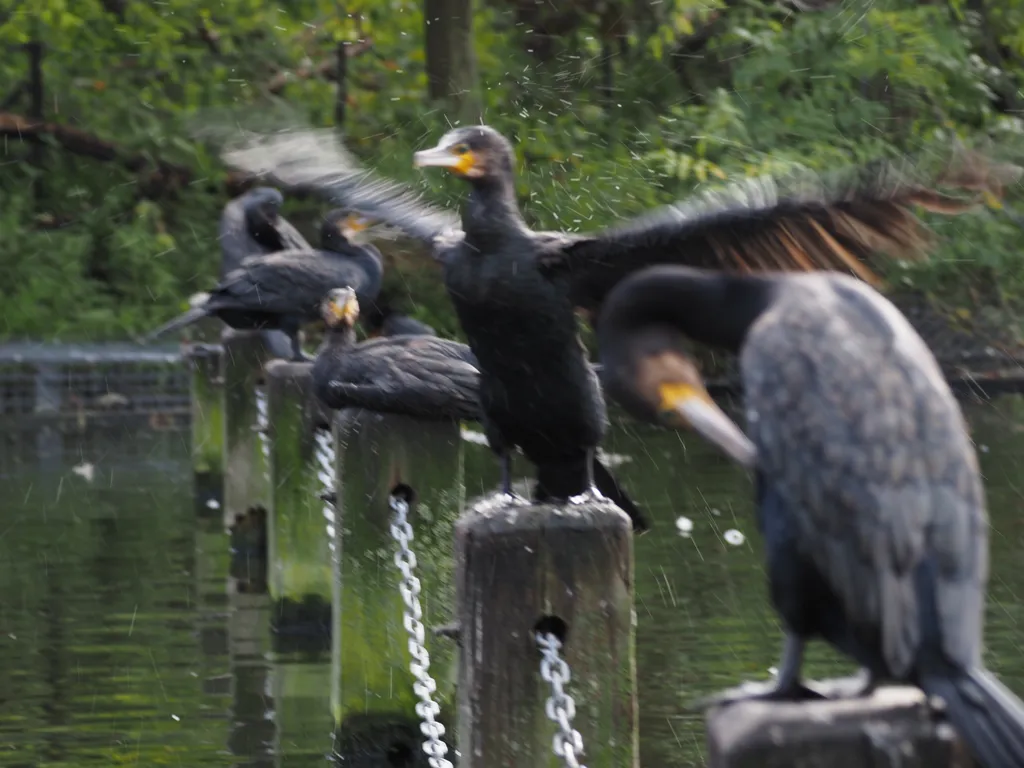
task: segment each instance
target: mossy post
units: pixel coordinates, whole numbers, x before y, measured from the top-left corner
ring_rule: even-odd
[[[267,711],[274,711],[274,703],[268,692],[268,671],[266,659],[270,644],[269,615],[270,611],[265,595],[247,592],[245,582],[229,579],[228,584],[228,633],[232,704],[230,716],[233,725],[227,739],[227,745],[232,754],[245,757],[253,765],[266,765],[271,757],[270,750],[275,738],[276,725],[273,719],[267,717]]]
[[[197,511],[200,515],[222,514],[223,498],[224,427],[223,423],[224,405],[222,394],[221,361],[223,350],[220,344],[194,343],[188,346],[186,356],[191,375],[191,451],[194,476]]]
[[[273,653],[270,668],[271,686],[274,702],[275,739],[273,745],[274,765],[323,765],[324,755],[328,748],[332,722],[329,706],[329,689],[324,685],[330,674],[330,661],[318,654],[303,652]]]
[[[454,606],[451,548],[453,526],[464,497],[461,437],[458,422],[424,420],[347,408],[334,418],[336,457],[336,543],[334,579],[332,705],[336,727],[335,750],[341,758],[351,758],[370,744],[387,744],[391,754],[422,755],[423,734],[419,731],[408,638],[403,618],[406,607],[399,589],[401,574],[394,560],[399,547],[390,530],[394,516],[389,499],[398,486],[408,486],[415,496],[407,518],[414,532],[410,547],[418,561],[414,574],[421,582],[421,603],[431,670],[438,687],[433,699],[442,707],[441,720],[451,729],[450,705],[453,694],[455,645],[449,639],[432,637],[429,628],[449,622]]]
[[[576,702],[573,728],[581,734],[584,749],[580,762],[591,768],[637,768],[639,763],[633,603],[634,571],[631,524],[626,514],[606,501],[559,505],[533,505],[496,494],[477,501],[456,524],[456,577],[461,648],[458,683],[458,724],[461,768],[490,768],[494,766],[558,766],[563,763],[553,755],[552,740],[558,727],[544,713],[552,686],[542,678],[537,632],[553,634],[563,643],[559,653],[572,673],[565,692]]]
[[[222,335],[221,373],[224,405],[224,504],[225,526],[231,526],[267,507],[269,491],[266,461],[258,428],[258,398],[263,396],[264,372],[263,368],[267,355],[261,333],[254,331],[238,331],[228,328]]]
[[[265,367],[268,408],[268,435],[270,447],[270,506],[267,530],[268,567],[268,588],[275,605],[274,628],[281,634],[299,633],[329,637],[333,579],[331,542],[324,513],[324,502],[320,497],[325,485],[321,482],[316,425],[319,420],[311,394],[311,364],[272,359]]]

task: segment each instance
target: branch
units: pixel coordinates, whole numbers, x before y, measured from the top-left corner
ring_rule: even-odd
[[[130,171],[145,176],[140,181],[143,192],[147,197],[156,198],[196,181],[193,170],[185,166],[157,159],[142,154],[126,152],[113,143],[82,130],[69,126],[34,120],[11,112],[0,112],[0,136],[22,141],[39,142],[49,137],[65,150],[75,155],[103,162],[113,162]],[[255,178],[239,172],[229,172],[223,184],[227,192],[233,196],[241,193],[259,181]]]
[[[46,122],[32,120],[24,116],[7,112],[0,112],[0,136],[23,141],[38,142],[48,136],[69,153],[103,162],[115,162],[130,171],[145,176],[139,181],[144,195],[154,199],[165,195],[171,191],[204,179],[196,179],[192,170],[186,166],[151,158],[145,155],[125,152],[114,144],[87,132],[73,127]],[[238,196],[254,186],[265,183],[260,177],[239,171],[228,171],[222,188],[230,197]],[[316,195],[306,190],[292,190],[289,195],[299,200],[317,199]]]
[[[272,94],[279,94],[291,81],[315,78],[323,78],[332,82],[337,82],[338,70],[336,58],[332,56],[324,59],[315,65],[300,67],[294,70],[284,70],[277,73],[266,85],[266,90]],[[371,39],[368,38],[346,45],[345,50],[346,59],[350,59],[371,49],[373,44]]]

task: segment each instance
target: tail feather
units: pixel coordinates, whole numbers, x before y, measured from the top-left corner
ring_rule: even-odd
[[[143,343],[148,343],[169,332],[189,325],[207,316],[208,312],[204,305],[192,308],[151,332],[143,338]]]
[[[945,701],[949,719],[967,746],[979,768],[1024,768],[1024,703],[984,668],[969,671],[924,676],[920,685],[927,694],[940,697]]]
[[[608,469],[599,460],[595,455],[592,462],[592,470],[595,484],[600,493],[617,505],[627,514],[633,523],[633,531],[640,532],[649,530],[650,526],[645,514],[638,508]]]

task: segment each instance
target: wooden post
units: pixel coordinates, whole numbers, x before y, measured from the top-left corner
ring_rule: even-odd
[[[221,360],[224,349],[218,344],[191,344],[187,350],[186,358],[191,374],[191,415],[192,459],[196,497],[197,511],[200,515],[223,515],[224,403],[222,396]]]
[[[411,487],[416,497],[408,516],[415,535],[411,547],[418,562],[415,574],[421,581],[421,600],[431,672],[439,687],[434,699],[443,707],[453,697],[455,644],[445,638],[433,639],[428,628],[448,623],[453,613],[454,596],[451,550],[452,530],[464,497],[461,441],[457,422],[423,420],[351,409],[337,413],[334,424],[336,455],[336,545],[334,578],[332,706],[336,727],[335,749],[342,757],[370,740],[372,734],[391,734],[395,751],[412,756],[421,753],[422,734],[418,730],[407,634],[402,621],[405,606],[399,590],[400,574],[393,560],[398,547],[390,531],[393,515],[388,499],[398,484]],[[442,714],[442,720],[450,729],[451,718]]]
[[[708,767],[713,768],[780,768],[799,765],[805,768],[866,768],[895,765],[905,768],[969,768],[972,764],[950,725],[927,704],[926,697],[919,689],[907,687],[879,688],[872,696],[812,702],[768,702],[748,701],[713,709],[707,714]]]
[[[266,359],[265,347],[260,333],[255,331],[236,331],[229,328],[222,335],[223,352],[221,365],[224,411],[224,505],[225,527],[232,526],[238,517],[252,515],[256,507],[266,508],[269,502],[268,495],[267,465],[257,427],[258,419],[257,390],[262,388],[264,378],[263,365]]]
[[[633,560],[631,527],[627,515],[607,501],[556,506],[509,502],[499,495],[479,500],[456,524],[456,576],[461,648],[458,684],[458,729],[462,768],[560,765],[551,752],[556,725],[546,717],[545,706],[552,688],[541,676],[536,630],[547,629],[562,637],[561,655],[572,672],[566,689],[577,705],[573,727],[580,732],[585,750],[580,762],[591,768],[639,768],[633,600]]]
[[[56,363],[39,362],[36,368],[35,383],[35,403],[34,410],[36,414],[55,414],[61,411],[63,403],[61,384],[61,369]]]
[[[252,765],[266,764],[265,760],[272,758],[271,749],[275,736],[276,726],[273,719],[266,716],[274,710],[274,703],[267,689],[268,675],[266,656],[269,649],[269,606],[264,595],[252,594],[240,590],[241,582],[228,581],[228,627],[232,704],[230,717],[233,725],[227,740],[228,747],[234,755],[247,757]]]
[[[319,497],[325,486],[320,479],[316,423],[318,414],[314,413],[311,396],[311,364],[273,360],[266,365],[270,454],[270,508],[267,531],[268,588],[275,605],[274,626],[278,633],[329,637],[333,579],[331,542],[324,513],[325,502]]]
[[[321,656],[302,653],[274,654],[270,668],[271,686],[275,706],[274,719],[276,730],[273,746],[274,765],[323,765],[333,724],[329,706],[330,690],[326,683],[330,675],[330,661]]]

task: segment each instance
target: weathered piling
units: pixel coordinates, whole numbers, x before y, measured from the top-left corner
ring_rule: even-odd
[[[631,522],[614,504],[599,501],[557,506],[518,503],[498,495],[479,500],[456,524],[456,580],[461,653],[458,682],[458,729],[462,768],[493,768],[497,766],[553,766],[563,764],[552,755],[552,740],[558,728],[544,712],[553,686],[542,678],[537,634],[550,632],[562,641],[561,655],[572,674],[564,690],[575,702],[574,728],[582,736],[583,762],[590,768],[626,768],[639,766],[633,606],[633,562]]]
[[[372,741],[372,734],[388,733],[395,750],[411,757],[422,754],[423,736],[418,729],[408,636],[402,616],[410,610],[399,588],[402,578],[394,559],[399,546],[392,533],[391,495],[398,485],[412,488],[415,498],[408,517],[414,536],[410,546],[416,557],[415,576],[420,579],[423,622],[428,628],[446,623],[452,615],[454,595],[452,580],[451,535],[464,495],[461,441],[457,422],[423,420],[352,409],[339,412],[334,421],[336,456],[336,540],[333,613],[333,672],[332,705],[336,726],[336,751],[344,756]],[[455,646],[449,639],[434,639],[427,631],[425,641],[430,653],[430,671],[439,686],[434,698],[443,708],[453,695]]]
[[[713,709],[708,713],[706,726],[710,768],[786,768],[797,765],[807,768],[876,768],[883,765],[904,768],[969,768],[972,764],[950,725],[928,703],[920,689],[905,687],[887,687],[876,690],[872,696],[810,702],[781,702],[747,701]]]
[[[315,426],[322,418],[311,394],[311,364],[273,360],[265,366],[268,409],[268,433],[270,453],[270,508],[267,531],[268,569],[268,588],[274,603],[274,627],[277,632],[329,636],[332,593],[332,541],[327,532],[328,521],[324,515],[325,502],[320,498],[323,486],[318,458],[318,431]]]
[[[263,397],[264,367],[267,356],[261,333],[253,331],[236,331],[229,328],[222,335],[221,379],[223,396],[224,450],[224,517],[226,526],[232,525],[237,516],[247,516],[257,506],[267,507],[269,491],[267,476],[267,464],[258,430],[258,399]]]
[[[265,596],[241,591],[242,583],[231,580],[228,585],[228,630],[231,677],[231,721],[233,725],[226,742],[232,754],[244,758],[247,765],[273,765],[271,747],[275,738],[276,726],[273,716],[267,716],[274,712],[274,701],[268,689],[268,666],[266,658],[269,648],[269,607]]]
[[[192,458],[197,509],[200,515],[222,514],[223,500],[224,403],[222,396],[221,360],[224,349],[218,344],[193,343],[187,348],[186,357],[190,372]]]
[[[321,656],[301,652],[284,654],[273,653],[270,666],[271,686],[275,708],[274,718],[276,729],[273,750],[276,765],[324,765],[324,755],[329,746],[329,735],[333,726],[329,705],[330,688],[325,684],[330,674],[330,662]]]

